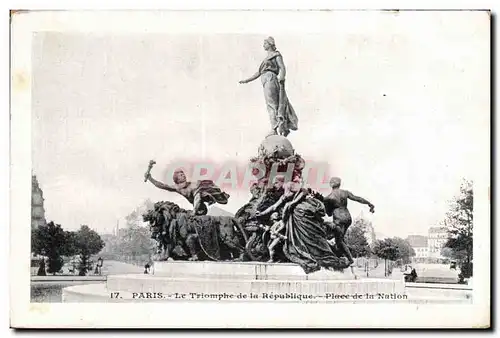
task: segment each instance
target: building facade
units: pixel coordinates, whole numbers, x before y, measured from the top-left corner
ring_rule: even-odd
[[[445,258],[441,255],[441,251],[448,239],[448,233],[447,228],[443,227],[430,227],[428,234],[428,245],[429,257],[434,258],[440,258],[438,259]]]
[[[407,237],[408,244],[409,243],[414,250],[415,252],[415,258],[427,258],[429,254],[428,249],[428,238],[427,236],[415,235],[411,235]]]
[[[416,259],[417,258],[425,258],[429,257],[429,254],[428,247],[426,246],[422,247],[418,247],[414,248],[416,256],[415,254]]]
[[[33,174],[32,179],[32,190],[31,213],[31,225],[32,229],[38,227],[42,225],[46,225],[45,211],[44,206],[44,201],[43,192],[39,185],[37,178]]]
[[[32,181],[31,216],[31,229],[34,229],[38,227],[46,224],[43,192],[39,185],[39,183],[36,176],[32,175]],[[31,251],[31,275],[36,275],[37,273],[42,256],[35,255]]]

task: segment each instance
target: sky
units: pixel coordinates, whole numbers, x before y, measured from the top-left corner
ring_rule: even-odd
[[[485,146],[477,142],[477,133],[489,129],[489,23],[479,25],[477,20],[438,20],[434,17],[414,14],[410,17],[383,16],[367,23],[342,29],[299,34],[285,31],[248,34],[213,33],[204,31],[187,33],[151,32],[119,33],[38,32],[33,38],[32,69],[32,154],[33,170],[44,192],[46,217],[72,231],[84,223],[103,233],[112,231],[113,227],[145,200],[170,200],[188,209],[187,201],[173,193],[160,190],[143,181],[149,159],[157,161],[152,173],[154,177],[162,179],[162,169],[177,159],[205,160],[220,164],[234,162],[243,165],[253,156],[270,128],[260,80],[242,86],[237,82],[254,74],[265,55],[261,42],[269,35],[273,36],[287,68],[286,84],[288,96],[299,118],[299,129],[288,136],[297,152],[308,161],[329,163],[329,175],[341,177],[345,188],[375,204],[375,214],[369,214],[368,207],[351,202],[349,208],[354,218],[360,214],[372,221],[376,232],[390,236],[425,235],[429,227],[439,225],[448,207],[448,201],[457,194],[463,178],[473,179],[477,166],[477,148]],[[248,200],[250,195],[247,189],[226,189],[231,196],[228,204],[220,207],[233,213]]]

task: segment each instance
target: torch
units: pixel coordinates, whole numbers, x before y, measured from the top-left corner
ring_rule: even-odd
[[[148,168],[144,176],[145,176],[144,182],[147,182],[149,175],[150,177],[150,171],[151,173],[152,167],[157,163],[153,160],[150,160],[149,163]]]

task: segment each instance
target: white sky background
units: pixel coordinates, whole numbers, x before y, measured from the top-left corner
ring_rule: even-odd
[[[273,35],[287,67],[287,93],[299,117],[299,130],[288,136],[297,152],[307,159],[329,162],[332,174],[343,178],[343,187],[372,201],[377,209],[375,215],[369,215],[367,207],[351,202],[349,206],[354,217],[361,212],[373,221],[376,232],[390,235],[426,234],[428,227],[438,225],[447,209],[447,200],[457,193],[462,177],[474,178],[477,166],[477,150],[488,145],[478,143],[476,134],[489,131],[489,22],[482,16],[467,16],[459,11],[437,16],[431,12],[384,13],[367,17],[362,11],[351,14],[332,14],[340,30],[329,29],[326,33],[269,32],[265,34],[163,33],[83,33],[53,32],[36,34],[33,41],[33,130],[33,168],[44,192],[46,217],[70,230],[86,224],[102,232],[108,232],[145,199],[174,201],[185,207],[189,206],[183,198],[155,188],[142,180],[148,161],[153,158],[158,162],[152,174],[161,179],[161,167],[178,158],[205,158],[220,163],[231,161],[248,162],[270,127],[260,80],[241,86],[238,81],[254,74],[265,54],[261,41],[268,35]],[[248,191],[227,190],[231,195],[229,204],[221,207],[234,212],[249,199]],[[291,19],[289,25],[301,25]]]

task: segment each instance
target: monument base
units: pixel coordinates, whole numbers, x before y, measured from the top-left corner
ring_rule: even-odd
[[[153,267],[153,274],[132,274],[108,276],[105,283],[73,286],[62,289],[62,302],[156,302],[175,301],[278,302],[327,303],[385,303],[389,302],[408,303],[437,303],[441,304],[458,303],[471,303],[471,296],[459,290],[447,296],[441,289],[425,293],[416,287],[406,287],[403,280],[372,278],[358,278],[348,268],[343,272],[335,272],[323,270],[307,275],[299,266],[292,264],[248,262],[202,262],[171,261],[167,262],[156,262]]]
[[[335,271],[321,270],[307,275],[300,266],[292,263],[277,263],[251,262],[234,262],[198,261],[194,262],[188,261],[160,261],[153,264],[152,275],[157,276],[175,278],[192,278],[215,279],[250,280],[288,280],[292,281],[303,280],[353,280],[358,278],[349,267],[342,272]]]
[[[404,282],[399,280],[381,279],[359,279],[348,269],[344,272],[335,272],[323,270],[307,275],[299,266],[292,264],[248,262],[201,262],[171,261],[154,263],[153,274],[133,274],[108,276],[106,283],[68,287],[63,289],[63,302],[144,302],[172,300],[253,301],[323,302],[334,301],[342,301],[355,302],[364,300],[354,295],[383,295],[389,300],[404,300]]]

